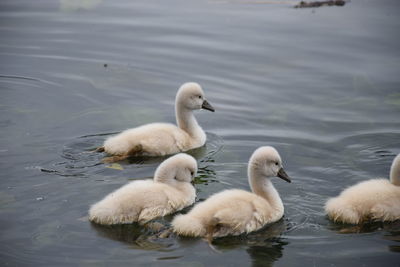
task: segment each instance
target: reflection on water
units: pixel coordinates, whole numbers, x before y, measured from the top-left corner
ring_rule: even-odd
[[[252,259],[252,266],[256,267],[259,266],[273,266],[273,265],[277,260],[283,256],[283,246],[287,245],[288,243],[280,241],[271,241],[271,244],[265,243],[261,246],[250,246],[246,250]]]
[[[394,238],[390,240],[395,240],[400,238],[400,221],[393,222],[367,222],[360,225],[356,225],[336,223],[331,222],[327,225],[328,229],[344,234],[353,233],[370,233],[376,231],[383,231],[388,232],[388,234]]]
[[[235,236],[231,236],[220,238],[218,238],[213,241],[213,245],[219,250],[221,251],[233,249],[238,247],[253,246],[257,247],[266,245],[267,247],[272,243],[276,242],[280,244],[285,244],[285,242],[281,241],[280,238],[281,235],[286,229],[285,221],[282,219],[277,222],[273,224],[268,225],[260,230],[246,235]],[[282,249],[282,246],[279,247]]]
[[[128,224],[114,225],[110,226],[91,223],[92,228],[96,230],[99,235],[114,240],[129,244],[131,248],[146,250],[173,251],[177,244],[176,243],[177,236],[172,231],[170,223],[175,215],[168,215],[163,218],[154,220],[142,226],[136,223]],[[209,247],[210,252],[220,253],[238,248],[247,247],[246,251],[253,260],[253,266],[269,266],[279,258],[282,257],[282,251],[284,246],[289,243],[280,238],[281,234],[286,231],[286,223],[283,219],[273,224],[269,225],[258,231],[249,234],[237,236],[231,236],[215,239]],[[202,243],[208,241],[198,238],[194,238],[180,237],[181,243],[190,242],[200,239]],[[187,213],[192,207],[188,207],[177,213]]]
[[[117,133],[106,133],[102,134],[93,134],[83,136],[66,144],[64,144],[60,155],[63,159],[63,161],[58,161],[48,165],[39,167],[42,172],[51,173],[67,177],[89,177],[104,167],[102,161],[106,153],[99,153],[95,152],[95,149],[102,144],[107,137]],[[222,147],[222,139],[215,134],[207,133],[208,142],[205,146],[188,151],[187,153],[200,160],[201,163],[212,162],[213,155],[215,155]],[[140,167],[144,165],[157,166],[163,161],[168,158],[168,156],[160,157],[152,157],[140,156],[138,157],[133,157],[115,164],[105,164],[105,166],[114,169],[124,170],[122,164],[136,165]],[[197,176],[195,181],[200,183],[209,181],[210,176],[215,176],[212,170],[202,166],[202,164],[199,167],[199,175]]]
[[[400,79],[399,1],[393,0],[370,1],[354,0],[340,8],[294,9],[293,4],[285,1],[260,2],[254,1],[196,1],[170,0],[131,1],[71,0],[50,1],[4,0],[0,2],[0,111],[0,185],[0,241],[0,255],[3,265],[91,265],[162,264],[171,265],[300,266],[360,266],[398,266],[399,223],[373,223],[357,227],[332,223],[326,218],[323,208],[325,201],[349,186],[366,179],[388,176],[392,158],[400,152]],[[198,111],[195,116],[209,137],[206,146],[189,152],[198,160],[199,170],[195,182],[198,202],[223,189],[237,188],[249,190],[246,167],[249,157],[256,148],[263,145],[274,145],[282,156],[286,170],[293,179],[291,185],[273,180],[285,206],[285,219],[247,236],[215,240],[216,252],[202,239],[185,239],[173,236],[161,238],[155,232],[136,225],[101,227],[78,219],[87,215],[88,207],[102,197],[132,180],[151,178],[163,158],[133,158],[114,165],[102,164],[103,153],[91,153],[110,135],[128,128],[157,121],[175,122],[173,100],[179,86],[186,81],[200,82],[216,110],[212,117]],[[168,228],[172,216],[159,221]]]
[[[138,249],[149,250],[153,250],[168,251],[167,249],[173,245],[174,245],[174,239],[160,236],[164,230],[165,232],[167,227],[163,227],[157,231],[153,231],[147,227],[140,226],[136,223],[132,224],[128,224],[116,225],[109,226],[99,225],[92,223],[91,225],[101,236],[129,244],[131,248]]]

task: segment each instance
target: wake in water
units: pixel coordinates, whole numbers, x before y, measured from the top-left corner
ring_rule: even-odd
[[[59,160],[46,166],[40,166],[39,168],[42,172],[54,174],[67,177],[79,177],[83,178],[92,177],[104,169],[104,167],[117,170],[123,170],[124,166],[135,165],[139,167],[142,165],[157,165],[168,157],[146,157],[142,156],[138,157],[133,157],[118,163],[108,164],[103,164],[104,153],[95,153],[94,151],[107,137],[117,133],[105,133],[86,135],[77,138],[65,144],[59,156],[64,160]],[[205,162],[212,161],[213,156],[222,148],[222,139],[218,136],[211,133],[207,133],[207,139],[208,141],[205,146],[188,151],[187,154],[191,155],[201,162]],[[207,172],[206,166],[203,172]],[[201,177],[196,180],[201,180]]]

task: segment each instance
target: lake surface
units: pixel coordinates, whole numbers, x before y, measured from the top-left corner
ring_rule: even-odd
[[[400,151],[400,2],[396,0],[353,0],[342,7],[325,7],[314,9],[294,9],[295,1],[199,0],[195,1],[173,0],[167,1],[139,0],[135,1],[75,0],[48,1],[2,0],[0,4],[0,167],[0,266],[99,266],[138,265],[209,266],[400,266],[400,222],[369,224],[359,227],[331,223],[325,216],[323,209],[325,201],[350,185],[373,177],[388,177],[392,160]],[[176,237],[160,238],[152,232],[136,225],[103,227],[89,223],[86,218],[88,208],[108,193],[132,180],[150,178],[161,159],[140,159],[122,162],[117,165],[100,164],[103,154],[89,153],[110,135],[141,124],[159,121],[174,122],[174,98],[178,87],[187,80],[200,83],[216,112],[198,111],[196,117],[209,136],[206,147],[191,152],[198,160],[200,169],[196,179],[197,201],[201,201],[214,193],[227,188],[249,189],[246,174],[247,160],[258,146],[269,145],[276,146],[293,181],[290,185],[279,179],[273,181],[285,204],[285,215],[282,220],[248,236],[223,238],[215,241],[216,252],[204,240]],[[167,227],[172,217],[158,220]]]

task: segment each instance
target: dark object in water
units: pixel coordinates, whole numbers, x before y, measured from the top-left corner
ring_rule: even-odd
[[[102,152],[105,152],[105,150],[104,146],[100,146],[102,147],[99,147],[92,151],[95,152],[100,152],[98,153]]]
[[[41,173],[42,172],[51,173],[55,173],[58,171],[49,169],[40,168]]]
[[[327,6],[344,6],[346,2],[342,0],[331,0],[327,1],[322,1],[308,2],[302,1],[297,5],[293,7],[297,8],[305,8]]]

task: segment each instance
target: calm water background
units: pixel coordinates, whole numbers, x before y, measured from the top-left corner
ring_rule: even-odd
[[[323,213],[323,203],[347,186],[375,176],[387,177],[393,157],[400,152],[400,2],[396,0],[353,0],[344,6],[313,9],[293,9],[294,2],[233,1],[201,0],[140,1],[70,0],[53,1],[1,0],[0,5],[0,167],[0,265],[39,266],[165,265],[192,266],[400,266],[400,223],[372,224],[360,228],[330,223]],[[220,239],[215,242],[216,253],[201,239],[159,238],[153,233],[136,225],[102,227],[90,224],[85,217],[89,206],[110,192],[131,180],[151,177],[161,159],[132,161],[113,166],[99,164],[102,155],[87,153],[111,134],[134,126],[157,121],[174,122],[173,102],[177,88],[185,81],[198,81],[217,112],[197,111],[196,116],[210,138],[206,147],[192,152],[199,161],[200,169],[196,182],[199,202],[218,190],[229,188],[248,189],[246,167],[249,156],[260,145],[273,145],[278,149],[293,183],[288,184],[277,178],[275,182],[287,210],[282,220],[256,233],[241,237]],[[168,226],[169,217],[160,221]]]

